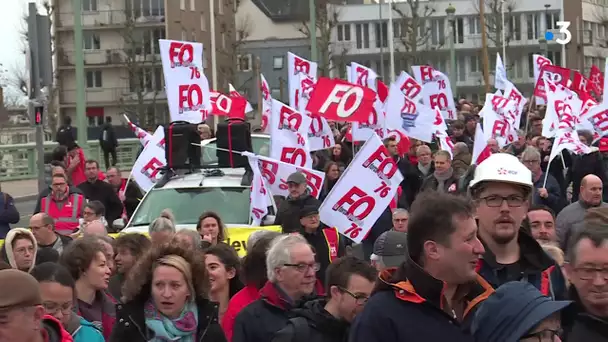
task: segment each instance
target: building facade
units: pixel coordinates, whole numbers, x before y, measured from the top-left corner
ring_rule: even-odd
[[[506,56],[502,56],[510,79],[525,93],[530,94],[534,88],[532,54],[543,54],[550,58],[555,64],[581,70],[587,75],[592,64],[596,64],[603,70],[605,58],[608,54],[608,38],[604,24],[608,22],[608,0],[545,0],[541,2],[517,0],[506,0],[504,7],[505,16]],[[421,1],[418,9],[413,9],[410,3],[393,1],[393,38],[396,75],[402,70],[410,72],[410,66],[418,64],[428,64],[450,74],[450,36],[453,32],[456,61],[456,69],[453,77],[456,81],[457,96],[477,100],[484,91],[483,69],[481,55],[482,40],[478,1],[465,0]],[[329,12],[337,14],[339,23],[334,29],[332,35],[332,53],[343,57],[345,64],[354,61],[373,68],[386,80],[390,80],[388,32],[388,3],[332,6]],[[490,74],[494,73],[497,53],[502,53],[502,12],[500,0],[485,0],[486,27]],[[572,41],[564,47],[554,41],[542,42],[546,32],[550,31],[560,37],[557,21],[571,21]],[[453,19],[448,19],[446,9],[451,5],[456,9]],[[606,19],[599,18],[598,13],[606,13]],[[417,14],[418,20],[412,20],[413,14]],[[415,38],[408,32],[416,32]],[[493,75],[489,80],[493,86]]]
[[[202,42],[204,47],[203,66],[211,84],[211,41],[210,22],[215,19],[215,28],[217,59],[217,84],[219,89],[227,89],[229,78],[234,76],[234,62],[222,55],[231,53],[236,35],[234,24],[235,4],[237,0],[214,0],[215,13],[210,13],[209,0],[82,0],[83,55],[85,72],[86,113],[90,127],[102,125],[104,116],[114,117],[114,124],[121,124],[121,113],[127,113],[145,127],[153,127],[157,124],[169,122],[169,116],[158,39],[169,39]],[[69,116],[75,119],[76,96],[75,56],[81,51],[74,51],[74,14],[71,0],[53,0],[53,25],[55,49],[58,112],[60,116]]]
[[[308,18],[308,2],[293,0],[241,0],[236,16],[236,26],[246,26],[248,30],[240,45],[237,65],[238,77],[235,86],[241,93],[247,96],[253,107],[257,107],[258,99],[257,78],[257,62],[259,58],[259,70],[268,82],[270,91],[274,99],[286,102],[288,101],[287,86],[287,52],[292,52],[304,58],[310,58],[310,41],[302,31],[304,24]],[[259,118],[250,117],[255,122],[259,122]]]

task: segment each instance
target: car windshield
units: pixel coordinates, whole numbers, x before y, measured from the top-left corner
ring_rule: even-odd
[[[268,136],[252,136],[252,145],[253,153],[263,156],[268,157],[269,155],[269,146],[270,140]],[[216,140],[213,140],[203,147],[202,156],[202,165],[212,165],[218,163],[218,159],[216,154],[217,148]]]
[[[152,190],[145,198],[134,214],[130,226],[148,225],[159,216],[162,210],[169,209],[173,212],[177,224],[187,224],[196,225],[201,214],[206,211],[216,212],[226,224],[248,225],[250,204],[249,195],[249,187],[208,187],[204,188],[165,188]]]

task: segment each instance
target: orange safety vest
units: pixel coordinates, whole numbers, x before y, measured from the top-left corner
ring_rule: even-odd
[[[333,228],[327,228],[323,229],[323,233],[328,246],[330,262],[334,261],[338,258],[339,240],[339,235],[338,231],[335,227]]]
[[[50,194],[46,197],[42,198],[41,203],[41,208],[44,208],[44,212],[50,216],[55,220],[55,230],[62,235],[68,235],[74,232],[79,226],[79,219],[81,216],[84,204],[84,197],[79,194],[72,194],[64,201],[59,203],[51,198]]]

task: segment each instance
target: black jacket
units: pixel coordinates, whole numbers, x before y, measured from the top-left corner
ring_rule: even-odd
[[[50,187],[44,189],[40,192],[38,196],[33,214],[36,214],[41,212],[42,211],[41,206],[41,202],[42,198],[47,197],[51,192],[51,191]],[[69,195],[74,194],[82,194],[84,195],[82,191],[77,187],[73,186],[69,186],[68,191],[69,189]]]
[[[274,225],[282,225],[282,233],[288,233],[299,232],[301,228],[300,219],[300,211],[306,206],[313,206],[320,207],[321,203],[318,199],[312,196],[308,190],[302,195],[295,199],[289,197],[280,204],[275,220]]]
[[[68,147],[74,144],[76,139],[76,133],[74,129],[73,129],[71,125],[64,125],[60,127],[59,128],[56,134],[56,141],[59,145],[68,146]]]
[[[144,307],[147,295],[124,304],[117,304],[116,309],[116,321],[109,342],[148,342],[154,335],[145,325]],[[225,342],[226,338],[218,322],[218,310],[217,305],[205,299],[197,298],[198,316],[198,325],[195,342]]]
[[[111,225],[113,221],[121,217],[123,209],[123,205],[114,189],[110,184],[100,180],[97,180],[93,183],[86,181],[77,186],[83,193],[86,198],[90,201],[96,200],[101,202],[104,206],[106,211],[105,216],[107,223]]]
[[[114,128],[110,123],[105,123],[100,132],[99,140],[100,146],[103,150],[110,150],[114,149],[118,146],[118,142]],[[105,132],[105,137],[104,135]]]
[[[416,194],[418,193],[422,184],[422,180],[419,175],[419,171],[410,161],[407,156],[396,159],[398,168],[404,178],[402,182],[401,181],[402,194],[398,201],[398,206],[400,207],[409,209],[409,208],[415,199]]]
[[[444,182],[444,187],[443,192],[448,193],[457,194],[459,190],[459,178],[453,173],[452,177],[451,177]],[[431,190],[436,191],[438,190],[439,182],[434,174],[430,174],[423,182],[420,191],[427,191]]]
[[[562,312],[562,327],[564,330],[564,337],[561,339],[566,342],[592,341],[595,342],[608,342],[608,320],[593,316],[585,312],[576,289],[572,286],[569,291],[570,299],[575,302]]]
[[[343,320],[338,319],[325,310],[324,307],[327,302],[327,299],[319,299],[305,303],[303,308],[292,311],[296,317],[292,319],[288,325],[276,334],[272,342],[295,342],[299,341],[322,342],[340,342],[347,341],[348,335],[349,323]],[[292,323],[299,318],[304,319],[309,328],[304,330],[298,330],[297,325]],[[306,336],[297,336],[302,334]]]
[[[601,154],[598,152],[591,153],[573,157],[572,167],[569,169],[566,180],[566,184],[572,183],[572,203],[578,201],[581,182],[584,177],[589,174],[593,174],[599,177],[605,185],[608,181]],[[606,194],[608,187],[604,187],[604,193]],[[604,194],[604,199],[604,200],[608,199]]]
[[[321,267],[317,273],[317,278],[322,282],[320,283],[325,284],[325,273],[329,265],[332,261],[330,258],[329,244],[325,234],[332,234],[330,227],[326,233],[325,231],[327,227],[325,225],[321,224],[315,233],[307,233],[303,230],[299,231],[302,235],[313,248],[315,252],[316,261],[320,263]],[[337,257],[343,257],[346,253],[344,241],[345,237],[335,231],[338,237]]]
[[[495,256],[487,245],[483,242],[485,249],[485,253],[479,261],[477,268],[477,272],[495,288],[500,286],[507,282],[514,281],[526,281],[532,284],[545,295],[551,297],[556,300],[563,300],[567,299],[567,293],[566,282],[560,268],[552,258],[547,254],[533,237],[522,230],[519,231],[518,241],[520,248],[520,259],[516,263],[509,265],[502,265],[497,263]]]
[[[381,274],[376,288],[362,311],[355,320],[349,334],[349,342],[387,342],[408,341],[441,342],[445,341],[456,342],[474,342],[473,336],[469,332],[469,327],[478,305],[494,292],[490,285],[478,276],[477,280],[458,288],[457,293],[460,307],[452,310],[443,293],[444,283],[434,278],[409,258],[400,268],[386,270]],[[457,319],[453,313],[458,310]]]
[[[20,214],[15,205],[14,200],[9,194],[0,191],[0,238],[3,239],[11,228],[10,229],[10,224],[17,224],[20,219]]]
[[[140,189],[135,182],[129,182],[125,191],[125,199],[123,202],[126,212],[128,218],[131,218],[136,209],[140,202],[143,197],[143,195]]]
[[[294,317],[292,309],[299,307],[299,303],[305,302],[305,299],[297,303],[290,303],[281,292],[276,285],[268,281],[260,291],[261,298],[246,306],[236,317],[233,330],[232,342],[271,342],[276,332],[284,328],[288,323],[289,319]]]

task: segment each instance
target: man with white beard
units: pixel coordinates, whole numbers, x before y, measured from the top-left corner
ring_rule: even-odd
[[[477,272],[495,288],[509,281],[527,281],[536,287],[545,295],[558,300],[566,299],[567,293],[565,280],[560,268],[543,250],[536,240],[524,231],[521,226],[530,205],[530,199],[533,188],[531,172],[514,156],[504,153],[498,153],[492,155],[476,168],[474,178],[469,185],[470,193],[476,204],[476,212],[478,223],[478,235],[486,249],[477,266]]]

